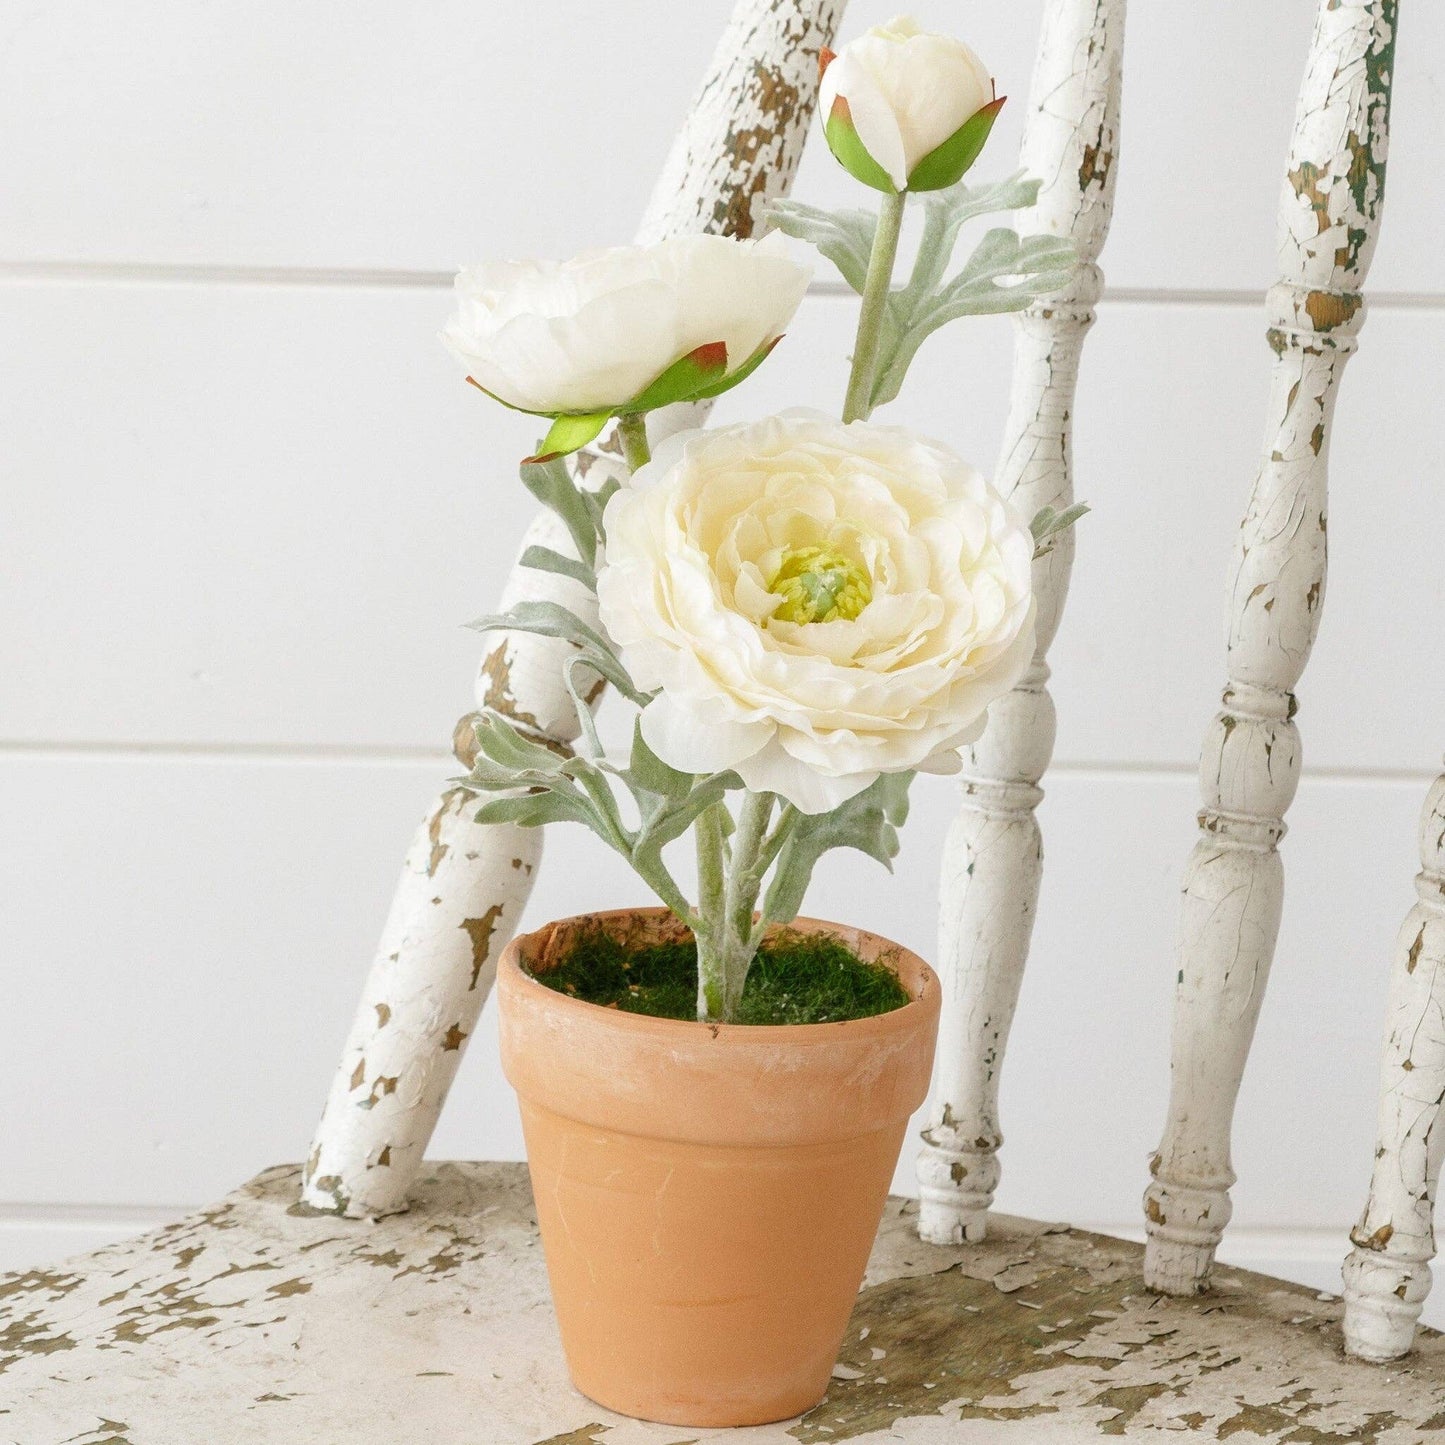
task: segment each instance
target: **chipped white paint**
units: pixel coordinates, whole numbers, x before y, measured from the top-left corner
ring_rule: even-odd
[[[540,831],[476,826],[459,794],[445,793],[417,833],[307,1162],[302,1200],[312,1208],[360,1217],[400,1211],[490,984],[496,958],[514,931],[541,851]],[[818,50],[833,39],[845,0],[740,0],[666,163],[638,235],[643,242],[698,229],[750,235],[764,201],[787,191],[796,169],[816,99]],[[494,707],[546,740],[568,744],[580,729],[561,674],[568,644],[531,635],[499,634],[478,672],[478,706]],[[514,567],[503,604],[525,596],[559,601],[586,616],[582,589],[555,574]],[[535,522],[527,538],[563,550],[551,517]],[[678,416],[661,418],[653,436],[697,415],[680,408]],[[465,718],[458,734],[464,760],[470,726]]]
[[[703,1433],[620,1418],[585,1399],[568,1385],[523,1165],[446,1164],[422,1170],[410,1214],[350,1227],[292,1210],[298,1169],[276,1168],[191,1218],[56,1268],[0,1277],[0,1438],[18,1445],[245,1445],[305,1441],[374,1445],[416,1440],[484,1442],[488,1445],[681,1445]],[[1445,1395],[1445,1339],[1426,1331],[1417,1358],[1390,1372],[1340,1359],[1339,1303],[1262,1276],[1224,1269],[1210,1305],[1163,1299],[1139,1288],[1140,1246],[1055,1226],[995,1216],[988,1243],[961,1249],[919,1245],[912,1204],[890,1200],[826,1401],[800,1419],[734,1433],[751,1445],[999,1445],[1073,1445],[1096,1439],[1198,1438],[1325,1445],[1413,1445],[1436,1428]]]
[[[309,1207],[366,1218],[405,1208],[407,1186],[420,1161],[495,974],[496,960],[520,919],[542,851],[541,830],[475,824],[475,795],[456,787],[441,794],[413,838],[307,1166],[302,1198]],[[477,672],[476,705],[504,711],[526,730],[558,743],[570,743],[580,731],[576,712],[562,682],[567,643],[532,635],[499,633]],[[516,565],[503,593],[501,608],[538,596],[550,596],[595,623],[596,598],[572,580]],[[540,511],[522,543],[572,553],[570,540],[555,513]],[[460,764],[471,762],[471,713],[459,722],[454,745]]]
[[[1216,1247],[1230,1215],[1230,1134],[1234,1105],[1272,961],[1282,904],[1283,875],[1277,847],[1299,778],[1300,748],[1293,697],[1316,635],[1325,584],[1328,443],[1338,383],[1364,317],[1363,286],[1377,236],[1383,201],[1396,0],[1321,0],[1279,207],[1279,281],[1269,294],[1270,342],[1276,353],[1262,462],[1242,526],[1229,592],[1228,683],[1200,756],[1201,832],[1184,877],[1169,1114],[1145,1201],[1149,1245],[1145,1274],[1152,1287],[1181,1295],[1205,1288]]]
[[[982,1239],[999,1176],[998,1078],[1024,972],[1040,882],[1043,849],[1035,813],[1054,743],[1055,719],[1046,656],[1062,615],[1075,544],[1069,531],[1033,569],[1039,607],[1037,656],[1019,688],[993,708],[986,733],[965,755],[963,806],[949,833],[943,857],[938,961],[945,991],[932,1115],[918,1163],[921,1235],[935,1243]],[[1110,224],[1117,153],[1125,0],[1050,0],[1045,13],[1020,164],[1044,182],[1037,209],[1022,219],[1025,225],[1074,240],[1081,260],[1069,288],[1017,317],[1012,399],[997,475],[999,484],[1030,517],[1047,504],[1063,510],[1073,499],[1071,445],[1074,396],[1081,351],[1103,283],[1097,263]]]
[[[1368,1203],[1351,1236],[1354,1246],[1345,1264],[1345,1339],[1348,1352],[1377,1362],[1398,1357],[1409,1351],[1431,1282],[1430,1261],[1435,1253],[1433,1207],[1445,1146],[1441,1115],[1445,1091],[1445,778],[1443,774],[1430,789],[1422,814],[1419,839],[1421,870],[1416,879],[1417,901],[1407,915],[1398,936],[1392,970],[1381,1080],[1376,1154]]]

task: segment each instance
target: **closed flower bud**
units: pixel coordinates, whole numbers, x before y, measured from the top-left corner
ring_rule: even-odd
[[[922,31],[911,17],[899,17],[867,32],[835,54],[823,51],[820,107],[829,148],[851,174],[873,188],[887,192],[935,190],[955,183],[977,159],[1005,98],[995,98],[990,72],[963,41]]]

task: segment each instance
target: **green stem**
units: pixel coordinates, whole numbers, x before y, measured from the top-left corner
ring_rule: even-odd
[[[801,819],[805,816],[789,802],[784,807],[775,826],[760,848],[758,872],[761,879],[773,865],[782,849],[792,835]],[[766,915],[766,908],[762,917],[758,920],[756,937],[760,940],[763,933],[773,920]]]
[[[740,809],[727,888],[727,917],[730,931],[738,940],[751,940],[753,931],[753,915],[766,864],[760,866],[762,849],[774,802],[773,795],[746,792]],[[737,981],[737,994],[741,995],[742,979]]]
[[[618,420],[618,431],[629,470],[635,473],[650,460],[651,456],[646,429],[645,414],[638,413],[620,416]]]
[[[844,423],[867,418],[872,410],[871,400],[880,339],[906,201],[906,192],[883,194],[862,296],[850,376],[843,414]]]
[[[697,1015],[700,1021],[719,1021],[725,1017],[725,953],[727,885],[723,815],[726,805],[720,801],[703,810],[694,825],[697,856],[699,899],[694,930],[698,951],[698,982]]]
[[[777,851],[767,831],[775,803],[774,795],[745,792],[729,850],[724,832],[725,803],[717,803],[699,816],[696,826],[700,899],[694,931],[698,949],[698,1018],[710,1022],[735,1020],[746,980],[762,936],[762,924],[755,925],[754,914],[763,879]]]

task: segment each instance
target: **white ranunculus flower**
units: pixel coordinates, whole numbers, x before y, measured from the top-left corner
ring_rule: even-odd
[[[753,242],[712,235],[688,235],[649,246],[621,247],[584,253],[566,262],[490,262],[460,271],[455,284],[457,309],[441,337],[479,386],[510,406],[539,414],[584,413],[621,407],[643,392],[672,364],[700,347],[725,342],[730,376],[781,335],[800,304],[811,270],[793,260],[783,237],[775,234]]]
[[[1026,523],[977,471],[946,448],[900,429],[857,422],[846,425],[813,412],[790,412],[755,423],[676,435],[606,507],[606,551],[598,586],[601,620],[639,688],[660,691],[641,713],[642,733],[659,758],[692,774],[735,769],[751,790],[778,793],[809,814],[827,811],[864,789],[882,772],[957,770],[957,748],[980,735],[988,704],[1015,687],[1033,653],[1032,537]]]
[[[900,16],[848,43],[825,65],[818,108],[828,126],[840,101],[862,147],[887,174],[896,190],[904,190],[919,163],[953,137],[969,120],[994,103],[993,83],[988,70],[971,48],[958,39],[922,31],[912,17]]]

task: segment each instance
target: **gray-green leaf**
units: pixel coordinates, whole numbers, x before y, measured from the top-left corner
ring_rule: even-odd
[[[673,799],[686,798],[694,784],[694,775],[682,772],[663,762],[652,750],[643,736],[639,720],[635,721],[629,765],[623,779],[635,789],[640,788],[650,793]]]
[[[539,742],[524,735],[502,716],[488,709],[479,715],[474,727],[479,754],[502,767],[551,773],[560,772],[567,761],[562,755]]]
[[[521,565],[537,570],[546,571],[568,577],[595,593],[596,589],[596,576],[594,568],[574,558],[568,557],[548,547],[530,544],[524,551],[520,559]]]
[[[762,910],[768,922],[788,923],[798,915],[817,860],[833,848],[850,847],[866,853],[889,868],[899,849],[898,828],[908,817],[908,790],[913,773],[882,774],[871,786],[830,813],[800,817],[779,854],[774,874]]]
[[[808,242],[836,266],[848,285],[862,295],[876,226],[876,217],[870,212],[858,210],[832,212],[793,200],[777,199],[767,205],[764,215],[765,224],[795,238]]]
[[[590,567],[596,564],[597,526],[589,507],[572,477],[564,460],[560,457],[544,462],[524,462],[519,471],[524,485],[539,502],[556,512],[565,525],[582,561]]]
[[[1044,506],[1032,519],[1030,527],[1035,543],[1034,559],[1039,558],[1051,550],[1061,534],[1070,528],[1091,510],[1087,504],[1077,503],[1059,513],[1051,506]]]
[[[988,232],[958,274],[927,298],[908,300],[906,290],[890,298],[889,321],[882,346],[871,399],[874,408],[897,397],[911,361],[924,340],[943,325],[965,316],[1017,311],[1062,288],[1069,281],[1077,256],[1071,243],[1058,237],[1039,235],[1021,238],[1012,229],[996,228]]]
[[[508,823],[531,827],[558,822],[579,822],[596,830],[597,822],[591,815],[591,805],[579,795],[548,790],[490,799],[475,813],[475,821],[486,824]]]
[[[490,614],[468,624],[474,631],[518,631],[564,639],[578,648],[591,667],[636,705],[644,706],[651,698],[637,689],[609,642],[565,607],[549,601],[533,600],[516,603],[506,614]]]
[[[924,227],[910,280],[893,298],[895,307],[906,319],[921,301],[932,295],[949,264],[960,228],[969,220],[984,214],[1018,210],[1034,206],[1042,183],[1021,170],[1004,180],[990,185],[971,187],[963,182],[943,190],[926,194],[924,202]]]
[[[584,487],[579,487],[579,493],[593,520],[596,535],[605,542],[605,530],[603,519],[607,504],[615,493],[621,489],[621,483],[614,477],[608,477],[595,492]]]

